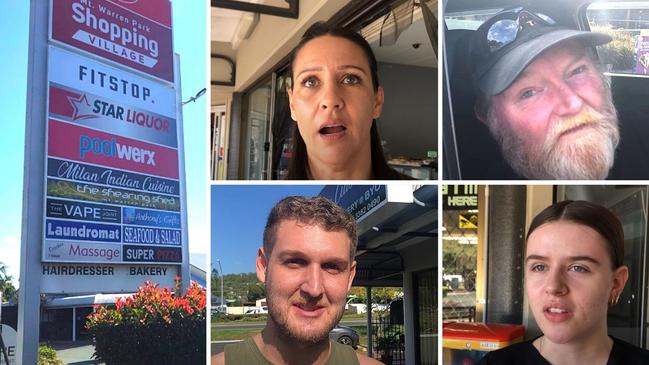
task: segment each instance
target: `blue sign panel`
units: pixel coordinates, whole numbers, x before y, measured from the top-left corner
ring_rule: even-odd
[[[48,198],[46,202],[46,216],[52,218],[60,218],[91,221],[113,223],[121,223],[121,208],[113,206],[88,203],[76,201],[71,201]]]
[[[161,247],[149,246],[123,245],[123,261],[128,262],[181,262],[181,248],[177,247]]]
[[[52,219],[46,219],[46,238],[51,239],[73,240],[103,242],[110,242],[121,243],[121,230],[119,225],[114,225],[68,221]]]
[[[372,211],[387,202],[387,189],[386,185],[326,185],[318,195],[329,199],[348,211],[358,222]]]
[[[131,243],[159,245],[181,245],[181,231],[179,230],[131,226],[123,225],[123,243]]]
[[[121,223],[127,224],[168,228],[180,228],[180,214],[169,212],[134,208],[128,207],[123,207],[123,222]]]

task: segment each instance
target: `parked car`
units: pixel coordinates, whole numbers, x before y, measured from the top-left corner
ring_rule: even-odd
[[[267,306],[263,306],[263,307],[252,308],[247,310],[245,313],[246,314],[267,314],[268,312],[268,308]]]
[[[351,346],[352,348],[356,349],[359,343],[359,335],[355,330],[350,327],[339,325],[338,324],[335,328],[330,331],[329,335],[330,339],[342,344]]]

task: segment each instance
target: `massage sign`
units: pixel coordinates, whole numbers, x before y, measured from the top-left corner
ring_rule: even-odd
[[[181,263],[183,245],[178,134],[176,116],[176,92],[173,87],[170,5],[168,0],[141,1],[133,0],[52,0],[51,44],[48,50],[48,107],[46,140],[45,209],[43,221],[44,242],[41,260],[50,263],[124,264],[150,264]],[[44,269],[58,271],[62,267],[75,272],[92,268],[94,272],[108,272],[105,266],[82,266],[58,267],[44,264]],[[141,272],[162,271],[159,266]]]

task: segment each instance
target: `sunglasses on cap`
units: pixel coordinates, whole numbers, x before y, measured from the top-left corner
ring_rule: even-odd
[[[551,18],[544,14],[531,12],[521,7],[505,11],[498,14],[499,20],[495,21],[489,28],[486,35],[489,51],[492,53],[496,52],[515,41],[521,34],[526,33],[538,26],[553,26],[557,23]]]

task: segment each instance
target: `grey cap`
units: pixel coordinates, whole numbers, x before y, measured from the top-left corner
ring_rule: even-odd
[[[592,47],[610,42],[612,39],[609,35],[601,33],[575,30],[540,21],[535,22],[532,27],[520,30],[515,35],[512,41],[495,50],[491,49],[489,40],[490,30],[495,23],[503,19],[511,19],[512,11],[503,11],[485,22],[477,29],[472,38],[470,47],[472,67],[472,76],[475,86],[487,95],[496,95],[508,88],[531,62],[544,51],[564,41],[573,40],[580,42],[584,47]]]

